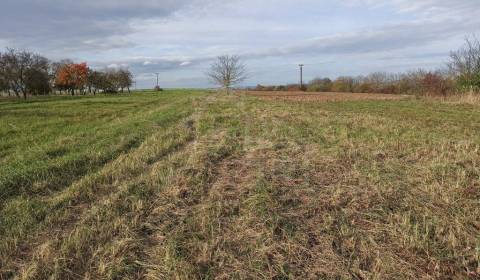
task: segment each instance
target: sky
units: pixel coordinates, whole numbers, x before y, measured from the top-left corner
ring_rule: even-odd
[[[443,68],[448,61],[450,51],[461,47],[465,38],[480,32],[480,0],[347,0],[341,1],[323,0],[90,0],[2,0],[0,7],[0,50],[9,47],[34,51],[54,60],[70,58],[77,62],[87,62],[92,68],[99,69],[124,67],[130,69],[134,73],[138,88],[152,88],[156,82],[155,73],[160,73],[160,86],[167,88],[212,87],[205,75],[211,62],[216,56],[228,54],[241,56],[250,75],[243,85],[296,83],[299,79],[298,63],[305,64],[304,77],[307,81],[316,77],[336,77],[344,75],[363,75],[377,71],[393,73],[421,68],[430,69]]]

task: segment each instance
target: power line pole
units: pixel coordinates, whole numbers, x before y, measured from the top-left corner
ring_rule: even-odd
[[[304,64],[299,64],[300,70],[300,89],[303,90],[303,70]]]
[[[159,87],[159,74],[161,73],[155,73],[156,75],[156,87]]]

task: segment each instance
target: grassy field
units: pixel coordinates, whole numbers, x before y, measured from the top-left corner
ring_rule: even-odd
[[[480,106],[411,99],[397,100],[365,100],[326,102],[302,102],[282,100],[265,100],[247,96],[227,96],[199,91],[167,91],[163,93],[139,93],[117,96],[41,98],[26,102],[0,100],[0,278],[41,279],[370,279],[471,279],[480,278]]]

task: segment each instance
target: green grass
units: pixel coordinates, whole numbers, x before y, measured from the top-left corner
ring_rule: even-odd
[[[474,278],[480,276],[480,113],[478,105],[463,105],[411,99],[392,101],[350,101],[319,103],[267,101],[241,96],[224,96],[198,91],[183,90],[115,96],[42,98],[25,102],[0,100],[0,275],[4,278],[47,279],[89,278],[94,279],[140,278],[157,279],[348,279]]]

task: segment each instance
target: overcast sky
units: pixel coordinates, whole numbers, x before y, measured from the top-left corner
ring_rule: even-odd
[[[444,66],[448,59],[449,51],[462,46],[465,36],[480,32],[480,0],[346,0],[342,1],[324,0],[91,0],[0,0],[0,48],[9,47],[33,50],[54,60],[70,58],[78,62],[87,62],[94,68],[117,67],[127,67],[134,73],[140,89],[152,87],[155,82],[154,72],[160,72],[160,81],[162,87],[204,87],[209,86],[204,74],[212,58],[222,54],[238,54],[243,57],[250,73],[245,85],[292,83],[298,80],[298,63],[304,63],[306,80],[316,77],[336,77],[340,75],[358,75],[376,71],[396,72],[419,68],[435,69]]]

